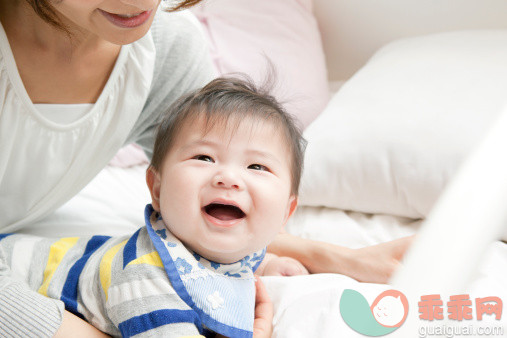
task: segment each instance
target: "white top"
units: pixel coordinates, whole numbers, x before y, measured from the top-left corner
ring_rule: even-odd
[[[74,122],[85,116],[89,112],[93,109],[94,105],[95,104],[85,103],[83,104],[34,104],[35,109],[43,116],[48,120],[60,124],[69,124]]]
[[[155,58],[155,48],[151,34],[129,45],[123,46],[109,79],[99,98],[92,108],[82,116],[73,121],[56,119],[41,113],[31,101],[24,87],[16,66],[4,29],[0,24],[0,205],[3,213],[0,217],[0,229],[4,232],[14,231],[24,225],[49,214],[82,189],[108,162],[125,142],[147,99],[152,81]]]

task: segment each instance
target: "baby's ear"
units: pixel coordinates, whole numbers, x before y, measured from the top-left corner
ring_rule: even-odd
[[[288,202],[286,215],[284,223],[284,227],[285,225],[290,217],[291,217],[297,208],[298,202],[298,197],[295,195],[291,195]]]
[[[151,166],[147,169],[146,174],[146,180],[148,187],[149,188],[152,200],[152,205],[155,211],[161,212],[160,211],[160,193],[161,181],[159,173]]]

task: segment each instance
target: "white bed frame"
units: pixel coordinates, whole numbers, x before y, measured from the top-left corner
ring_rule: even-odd
[[[481,260],[489,245],[503,234],[503,238],[507,238],[507,159],[504,155],[507,142],[507,109],[488,136],[464,164],[444,193],[423,225],[415,242],[407,255],[404,266],[394,277],[391,285],[414,296],[430,292],[446,294],[464,291],[475,274]],[[502,0],[316,0],[314,9],[322,35],[330,81],[345,81],[364,65],[376,50],[391,41],[401,38],[457,30],[496,29],[507,29],[507,1]],[[405,324],[403,332],[413,332],[417,322]]]
[[[417,299],[417,295],[438,293],[446,295],[466,293],[479,268],[480,264],[492,242],[507,234],[507,209],[505,203],[507,199],[507,159],[504,155],[507,138],[507,108],[485,139],[468,158],[443,193],[419,231],[417,239],[407,254],[403,268],[398,271],[391,282],[393,286],[405,292],[411,299]],[[403,328],[402,332],[416,332],[419,323],[413,317]],[[447,322],[452,325],[457,323]]]

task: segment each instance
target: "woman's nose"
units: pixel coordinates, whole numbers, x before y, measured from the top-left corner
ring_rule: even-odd
[[[213,178],[212,184],[213,186],[218,188],[227,189],[242,190],[243,188],[243,184],[240,179],[236,174],[231,171],[220,171],[220,172],[216,174]]]

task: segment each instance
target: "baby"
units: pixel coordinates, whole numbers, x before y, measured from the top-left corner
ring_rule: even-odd
[[[248,82],[230,78],[221,78],[182,98],[173,105],[159,127],[152,161],[147,173],[147,182],[153,202],[145,208],[145,226],[128,237],[107,237],[47,239],[23,235],[0,235],[0,259],[11,266],[12,275],[26,280],[29,285],[43,295],[62,300],[67,310],[85,319],[104,332],[116,336],[145,335],[175,337],[208,334],[212,332],[235,337],[252,337],[255,299],[254,271],[289,275],[307,273],[300,263],[287,257],[265,256],[265,248],[282,229],[296,208],[305,141],[293,121],[272,97],[261,92]]]

